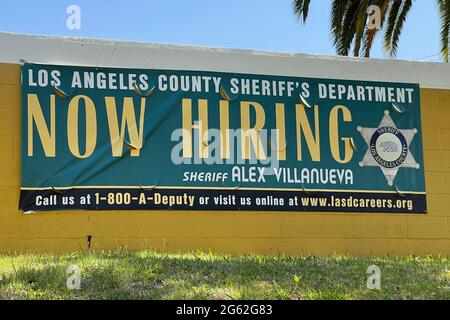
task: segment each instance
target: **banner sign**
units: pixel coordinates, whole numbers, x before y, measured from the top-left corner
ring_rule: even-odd
[[[27,64],[22,66],[22,174],[20,208],[27,212],[50,210],[221,210],[416,213],[426,213],[426,204],[419,90],[418,84],[393,83],[198,71],[150,70]]]

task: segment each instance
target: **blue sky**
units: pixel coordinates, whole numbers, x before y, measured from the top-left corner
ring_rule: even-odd
[[[334,55],[335,52],[329,34],[329,5],[331,0],[318,0],[312,1],[309,21],[302,27],[293,13],[291,5],[292,0],[198,0],[71,0],[15,0],[3,2],[0,14],[0,31],[32,34],[76,36],[175,44],[187,44],[219,47]],[[439,20],[435,1],[425,0],[416,0],[414,8],[405,26],[398,53],[398,59],[420,59],[424,61],[439,61]],[[81,30],[66,29],[66,8],[72,4],[77,4],[81,9]],[[385,57],[379,36],[372,52],[373,57]]]

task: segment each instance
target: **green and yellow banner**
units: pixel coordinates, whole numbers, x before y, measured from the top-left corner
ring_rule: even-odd
[[[221,210],[416,213],[426,213],[426,204],[419,90],[418,84],[318,79],[299,77],[196,71],[131,69],[25,64],[22,68],[22,173],[20,208],[25,212],[80,209],[93,210]]]

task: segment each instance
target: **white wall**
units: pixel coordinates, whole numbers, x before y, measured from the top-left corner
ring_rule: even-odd
[[[17,63],[23,58],[26,62],[49,64],[80,65],[130,68],[188,70],[198,70],[232,72],[306,77],[397,82],[417,83],[426,88],[443,88],[450,89],[450,64],[377,59],[357,59],[353,58],[310,55],[213,48],[190,46],[178,46],[146,43],[63,37],[32,36],[7,33],[0,33],[0,63]]]

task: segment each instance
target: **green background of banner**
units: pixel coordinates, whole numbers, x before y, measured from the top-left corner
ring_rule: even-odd
[[[390,103],[325,100],[318,100],[317,82],[358,85],[375,85],[397,87],[405,84],[375,82],[319,79],[193,71],[146,70],[58,66],[27,64],[22,67],[22,101],[23,106],[22,123],[22,187],[28,188],[82,186],[134,186],[209,187],[224,187],[220,182],[182,182],[183,172],[191,171],[230,172],[233,165],[223,164],[203,165],[173,165],[171,159],[172,148],[180,141],[171,141],[172,132],[182,126],[181,98],[191,98],[193,102],[193,119],[198,119],[196,99],[208,99],[209,128],[219,128],[218,104],[222,97],[219,93],[168,92],[156,91],[147,100],[144,131],[144,144],[138,157],[130,157],[128,149],[124,148],[123,157],[112,158],[104,96],[114,96],[118,107],[119,125],[124,97],[133,97],[137,120],[139,115],[141,97],[132,90],[70,89],[73,71],[94,71],[147,74],[154,85],[159,74],[219,76],[226,80],[232,77],[253,79],[305,81],[310,84],[311,95],[309,104],[319,104],[321,145],[321,162],[312,162],[303,139],[303,162],[296,161],[295,104],[300,103],[298,94],[288,97],[252,96],[240,95],[230,103],[230,128],[240,128],[239,103],[244,100],[258,102],[264,106],[266,117],[266,128],[275,129],[275,103],[286,103],[287,161],[279,161],[282,167],[297,168],[352,169],[354,174],[354,185],[304,184],[306,189],[395,191],[394,187],[389,187],[379,167],[360,167],[359,163],[367,150],[367,145],[357,130],[358,126],[377,128],[385,110],[390,109]],[[37,94],[48,123],[49,96],[56,93],[50,85],[44,88],[28,86],[28,69],[60,70],[61,74],[61,89],[71,95],[66,98],[56,95],[56,158],[45,157],[38,134],[34,132],[34,157],[27,156],[27,93]],[[93,155],[85,159],[78,159],[71,154],[67,144],[67,111],[70,98],[76,95],[87,95],[95,102],[97,117],[97,144]],[[401,167],[395,179],[396,189],[418,192],[425,192],[422,138],[420,116],[419,85],[410,84],[406,86],[414,89],[414,103],[401,106],[408,109],[406,113],[391,112],[391,116],[399,129],[417,128],[418,132],[410,145],[410,150],[416,161],[421,166],[419,170]],[[328,138],[328,119],[331,108],[337,105],[345,105],[352,113],[352,122],[340,122],[340,136],[353,137],[358,150],[350,162],[341,166],[331,156]],[[265,184],[246,182],[238,186],[245,188],[297,188],[301,186],[276,182],[275,176],[267,176]],[[85,141],[84,108],[80,108],[79,142],[82,149]],[[314,124],[313,110],[307,111],[312,128]]]

